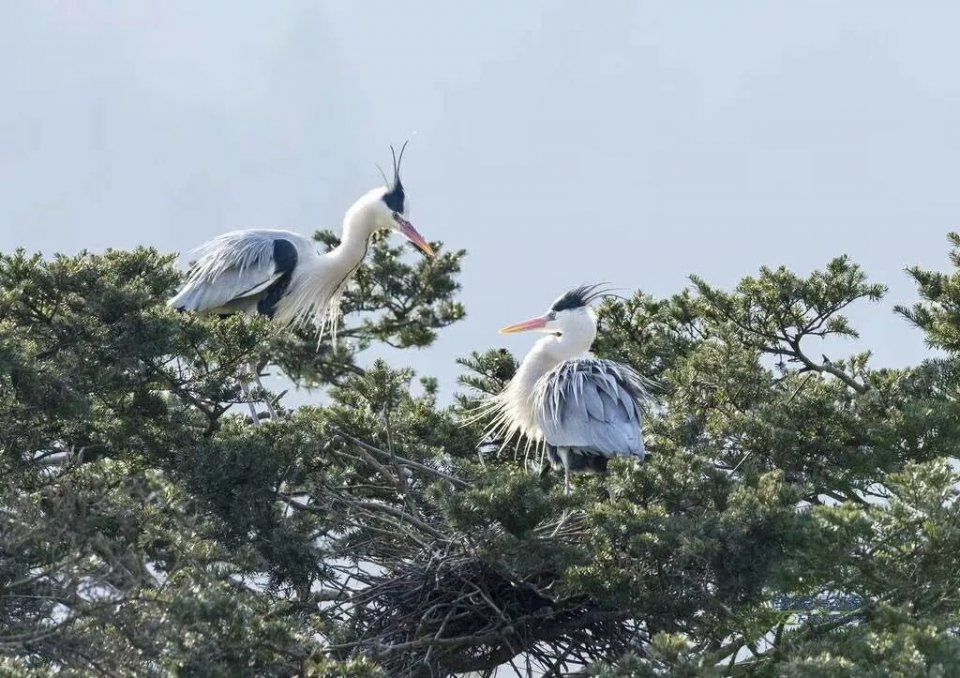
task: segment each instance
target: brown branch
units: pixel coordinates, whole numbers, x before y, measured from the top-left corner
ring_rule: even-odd
[[[850,375],[830,363],[817,364],[802,352],[800,348],[800,337],[793,337],[787,342],[791,349],[787,354],[797,359],[804,365],[806,370],[824,373],[829,373],[860,394],[866,393],[870,388],[868,384],[860,383]]]
[[[414,526],[439,540],[444,541],[448,540],[448,536],[440,532],[425,522],[392,506],[383,503],[367,501],[352,501],[347,503],[359,508],[375,512],[382,512]]]
[[[342,498],[337,499],[349,506],[374,512],[385,513],[411,525],[442,541],[446,541],[450,538],[423,521],[390,505],[377,502],[358,500],[353,500]],[[310,505],[298,502],[288,495],[279,492],[278,497],[294,509],[311,513],[322,516],[326,516],[328,512]]]
[[[331,430],[351,443],[369,452],[381,455],[403,465],[411,467],[443,479],[465,489],[472,488],[472,484],[459,478],[450,475],[421,463],[408,459],[378,448],[355,437],[334,426],[330,426]]]
[[[389,652],[401,651],[434,644],[448,649],[442,658],[444,668],[454,673],[460,673],[495,668],[526,649],[538,643],[555,639],[569,632],[579,630],[599,622],[623,619],[627,614],[622,611],[610,611],[594,610],[547,627],[541,627],[531,633],[529,627],[522,637],[516,629],[531,621],[543,621],[561,615],[527,615],[502,626],[496,631],[490,633],[437,640],[432,638],[428,638],[390,646]],[[451,654],[449,650],[479,645],[498,645],[484,657]],[[517,646],[510,641],[517,641]]]

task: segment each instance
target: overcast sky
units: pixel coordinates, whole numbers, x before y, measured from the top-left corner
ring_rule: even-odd
[[[351,200],[380,182],[373,163],[388,163],[388,145],[412,137],[404,165],[415,225],[428,237],[469,251],[461,281],[468,319],[444,331],[435,346],[390,357],[441,379],[447,397],[454,387],[455,357],[497,345],[524,352],[531,337],[500,337],[496,328],[538,313],[568,287],[598,280],[663,296],[682,289],[690,272],[727,287],[765,263],[807,272],[846,252],[891,289],[881,306],[852,312],[878,365],[909,365],[926,354],[921,335],[891,313],[892,305],[916,297],[903,266],[946,267],[946,231],[960,228],[960,3],[753,3],[553,2],[169,2],[69,2],[0,0],[0,249],[25,248],[49,253],[149,245],[182,252],[223,231],[242,227],[337,228]]]

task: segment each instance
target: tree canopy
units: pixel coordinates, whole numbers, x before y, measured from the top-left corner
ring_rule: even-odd
[[[436,380],[381,361],[365,366],[357,354],[377,342],[403,348],[427,346],[466,311],[456,298],[462,251],[411,264],[399,249],[378,238],[343,303],[344,323],[337,341],[286,331],[256,317],[213,318],[174,312],[163,303],[182,279],[170,256],[146,249],[47,258],[15,251],[0,260],[0,676],[438,676],[455,674],[645,676],[960,676],[960,517],[955,460],[960,439],[960,236],[953,235],[950,273],[909,269],[922,301],[895,311],[925,336],[932,354],[919,365],[898,369],[872,366],[869,353],[823,356],[858,333],[843,313],[851,304],[876,305],[886,292],[845,256],[807,276],[765,267],[727,292],[697,277],[673,297],[655,298],[643,292],[602,302],[596,354],[626,363],[656,383],[656,405],[646,424],[647,463],[617,460],[606,477],[577,477],[572,497],[524,441],[503,446],[468,416],[484,394],[498,391],[515,371],[518,359],[500,348],[462,358],[462,389],[452,406],[439,401]],[[241,407],[240,367],[270,361],[298,385],[322,389],[324,404],[290,409],[256,428]]]

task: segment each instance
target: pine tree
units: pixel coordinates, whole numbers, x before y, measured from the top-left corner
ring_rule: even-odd
[[[344,327],[337,342],[289,332],[258,318],[217,319],[173,312],[162,303],[181,280],[171,258],[149,249],[45,258],[15,252],[0,259],[0,675],[219,676],[434,676],[455,674],[649,676],[802,676],[959,675],[960,512],[954,466],[960,432],[960,238],[953,236],[953,274],[910,269],[923,300],[899,311],[939,352],[914,368],[892,369],[871,366],[869,353],[825,356],[857,333],[843,311],[882,300],[885,290],[842,256],[806,278],[784,269],[763,269],[727,293],[695,277],[688,289],[661,300],[642,293],[602,303],[597,354],[627,363],[657,383],[657,403],[647,423],[648,463],[616,460],[607,477],[578,477],[572,497],[523,442],[503,446],[465,416],[483,394],[498,391],[516,370],[516,359],[498,348],[463,358],[462,391],[452,407],[438,401],[436,380],[379,361],[364,368],[357,354],[375,343],[422,348],[465,313],[456,299],[461,251],[413,264],[378,239],[344,303]],[[254,427],[244,412],[238,378],[242,364],[270,361],[298,385],[322,388],[327,397]]]

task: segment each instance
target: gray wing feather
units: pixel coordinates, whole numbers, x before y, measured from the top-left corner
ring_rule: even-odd
[[[282,273],[276,271],[273,259],[274,243],[279,239],[287,239],[300,250],[305,246],[309,247],[309,241],[299,234],[278,230],[244,230],[226,233],[202,245],[192,253],[197,257],[185,285],[168,303],[172,307],[185,310],[200,311],[215,309],[233,301],[258,294],[267,289]]]
[[[233,301],[257,294],[271,285],[281,274],[273,275],[273,265],[260,265],[243,270],[231,269],[222,273],[214,279],[193,278],[188,281],[177,295],[168,302],[173,308],[195,311],[204,311],[221,307]]]
[[[545,375],[537,383],[534,396],[534,407],[538,423],[548,444],[553,446],[586,449],[608,456],[634,456],[643,458],[645,454],[642,433],[643,416],[650,401],[643,378],[627,366],[610,361],[588,358],[565,361]]]
[[[598,388],[587,388],[583,390],[585,410],[588,416],[588,420],[591,418],[601,421],[607,421],[604,412],[604,408]]]

